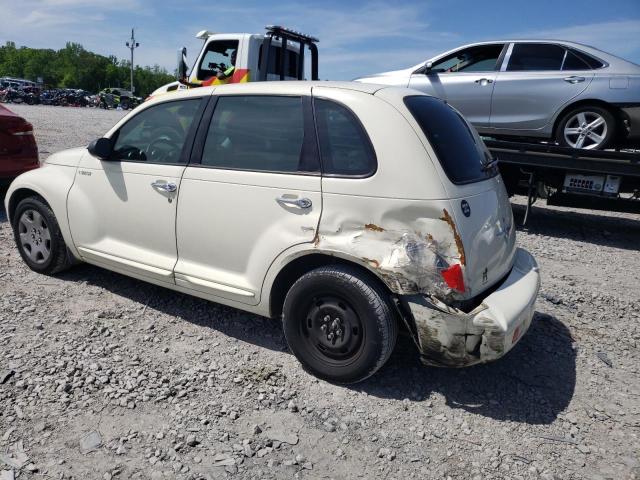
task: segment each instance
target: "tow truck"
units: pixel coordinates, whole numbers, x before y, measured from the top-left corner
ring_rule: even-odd
[[[178,50],[178,80],[159,88],[150,95],[153,96],[181,89],[232,83],[241,83],[255,81],[280,80],[305,80],[305,53],[308,49],[310,56],[310,80],[318,80],[318,39],[284,27],[272,25],[266,27],[266,33],[262,34],[241,33],[237,34],[217,33],[206,30],[199,32],[195,37],[204,40],[203,46],[189,74],[187,76],[187,52],[185,47]],[[231,76],[223,79],[218,77],[231,66],[235,67]],[[235,54],[235,65],[231,61],[231,57]]]
[[[544,199],[548,205],[632,213],[640,213],[640,150],[590,150],[569,148],[547,143],[529,143],[494,139],[484,137],[484,141],[497,163],[509,194],[523,194],[528,197],[523,222],[523,226],[527,221],[533,204],[539,199]]]

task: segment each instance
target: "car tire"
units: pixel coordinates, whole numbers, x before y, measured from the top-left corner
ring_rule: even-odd
[[[615,137],[617,128],[615,117],[610,111],[602,107],[598,106],[583,105],[569,111],[561,118],[556,131],[556,140],[560,146],[583,149],[600,150],[607,148]]]
[[[69,252],[54,214],[50,207],[40,197],[28,197],[19,203],[13,215],[12,226],[17,247],[22,258],[29,267],[36,272],[49,275],[59,273],[70,267],[74,262]]]
[[[305,274],[294,283],[286,296],[283,309],[283,320],[285,337],[291,350],[306,370],[317,377],[334,383],[347,384],[360,382],[371,376],[385,364],[392,352],[397,338],[397,314],[390,303],[389,296],[374,278],[362,273],[354,267],[334,265],[315,269]]]

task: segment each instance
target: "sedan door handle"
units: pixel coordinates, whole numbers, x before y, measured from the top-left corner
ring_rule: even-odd
[[[156,189],[162,190],[168,192],[174,192],[177,190],[177,186],[175,183],[169,182],[169,183],[162,181],[158,180],[156,181],[151,183],[151,186]]]
[[[278,198],[277,197],[276,201],[281,204],[295,206],[304,209],[310,208],[312,205],[312,201],[307,198],[302,198],[298,199],[282,196]]]
[[[573,84],[586,81],[584,77],[574,76],[568,76],[570,77],[565,77],[563,80],[566,82]]]
[[[481,85],[484,85],[493,83],[493,79],[487,78],[483,78],[475,80],[475,83],[477,83]]]

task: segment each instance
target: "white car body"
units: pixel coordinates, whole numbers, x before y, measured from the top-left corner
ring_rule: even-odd
[[[399,306],[426,364],[461,366],[492,360],[502,356],[518,341],[531,322],[540,280],[534,257],[515,246],[515,228],[510,205],[499,173],[478,181],[456,185],[448,177],[427,137],[404,103],[404,98],[425,95],[408,89],[340,82],[262,82],[188,90],[150,100],[119,121],[105,136],[111,138],[136,116],[161,103],[200,98],[205,102],[236,96],[299,96],[315,103],[319,98],[345,106],[356,116],[370,141],[378,166],[366,176],[299,174],[203,167],[197,164],[161,164],[127,161],[104,161],[91,155],[85,147],[52,154],[40,169],[23,174],[13,182],[6,196],[6,211],[13,226],[17,202],[30,195],[39,194],[53,210],[68,249],[74,258],[155,284],[268,317],[280,316],[284,295],[295,278],[287,278],[287,272],[308,270],[319,264],[341,261],[374,276]],[[462,291],[449,287],[440,274],[442,263],[459,266],[465,283]],[[308,208],[280,203],[283,198],[293,201],[307,199],[312,203]],[[176,184],[176,191],[164,192],[162,185]]]

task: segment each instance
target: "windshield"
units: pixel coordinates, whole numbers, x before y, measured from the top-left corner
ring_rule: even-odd
[[[409,96],[404,98],[405,104],[421,128],[434,150],[445,172],[451,181],[456,184],[463,184],[481,181],[497,175],[497,169],[491,161],[490,155],[486,147],[473,128],[463,118],[458,112],[442,100],[428,96]]]

